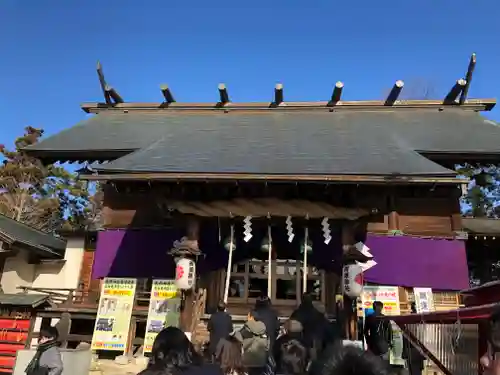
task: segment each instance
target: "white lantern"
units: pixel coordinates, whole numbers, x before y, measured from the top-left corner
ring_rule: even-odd
[[[236,244],[233,239],[233,241],[231,241],[231,238],[227,238],[224,242],[224,248],[228,251],[230,251],[232,244],[232,250],[235,251],[236,249]]]
[[[269,252],[271,246],[270,245],[269,239],[267,238],[268,237],[264,238],[262,243],[261,246],[261,250],[264,252]]]
[[[348,265],[343,267],[343,278],[342,280],[344,293],[348,296],[354,298],[360,296],[362,292],[363,288],[363,276],[362,278],[363,268],[357,264]]]
[[[195,283],[196,275],[196,266],[194,261],[190,259],[186,258],[179,258],[176,263],[176,274],[175,283],[177,287],[182,290],[187,290],[193,288]]]
[[[300,249],[300,253],[303,254],[305,249],[307,250],[307,253],[312,253],[313,248],[312,243],[310,240],[307,240],[307,245],[306,243],[302,243]]]

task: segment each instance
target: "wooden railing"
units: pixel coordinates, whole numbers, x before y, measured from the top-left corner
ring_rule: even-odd
[[[19,288],[25,293],[35,293],[44,294],[50,297],[51,302],[60,307],[78,307],[97,308],[99,301],[100,295],[99,291],[91,291],[80,289],[58,288],[43,288],[20,286]],[[139,291],[136,291],[135,305],[133,307],[141,309],[148,309],[150,298],[150,291]]]

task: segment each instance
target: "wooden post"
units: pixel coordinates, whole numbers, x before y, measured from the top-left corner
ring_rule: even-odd
[[[399,228],[399,215],[397,211],[396,202],[395,192],[391,191],[388,201],[389,210],[388,223],[388,228],[390,231],[393,230],[398,230]]]
[[[186,290],[184,294],[184,300],[181,311],[180,318],[180,324],[181,328],[184,332],[188,332],[191,328],[192,324],[194,310],[195,296],[195,292],[196,284],[191,290]],[[193,241],[198,241],[200,224],[198,219],[194,216],[187,216],[187,226],[186,231],[188,240]]]
[[[353,306],[355,300],[344,294],[343,299],[343,315],[345,318],[345,330],[347,339],[353,340],[357,339],[357,310]],[[342,224],[342,229],[341,234],[343,251],[344,250],[355,244],[355,226],[353,222],[349,221],[344,221]]]

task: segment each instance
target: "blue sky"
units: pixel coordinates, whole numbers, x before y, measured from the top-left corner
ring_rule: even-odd
[[[405,80],[407,89],[430,85],[437,96],[443,97],[456,80],[464,75],[471,52],[476,52],[478,61],[469,97],[497,97],[500,86],[500,57],[499,38],[500,0],[481,0],[474,6],[466,0],[372,1],[262,1],[240,2],[213,1],[47,0],[1,0],[0,8],[0,142],[10,145],[26,125],[44,128],[51,135],[87,117],[80,109],[80,103],[103,100],[95,72],[96,61],[101,60],[108,80],[127,101],[161,101],[160,83],[171,85],[177,101],[217,101],[217,83],[227,83],[232,101],[256,101],[271,100],[274,86],[278,81],[284,84],[285,100],[313,100],[328,99],[334,83],[339,80],[345,82],[344,99],[381,99],[397,79]],[[500,121],[500,108],[486,115]]]

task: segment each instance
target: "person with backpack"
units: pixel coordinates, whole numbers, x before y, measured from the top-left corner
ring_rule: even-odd
[[[373,301],[373,307],[374,313],[366,317],[365,321],[364,332],[365,339],[369,350],[375,355],[380,357],[383,361],[389,362],[390,349],[393,347],[393,337],[391,324],[389,320],[384,320],[379,318],[384,316],[383,312],[383,303],[379,301]]]
[[[266,372],[269,362],[269,354],[270,343],[266,331],[266,326],[262,321],[256,310],[251,310],[247,316],[247,320],[242,328],[234,334],[235,338],[242,343],[243,355],[243,363],[249,375],[259,375]]]

